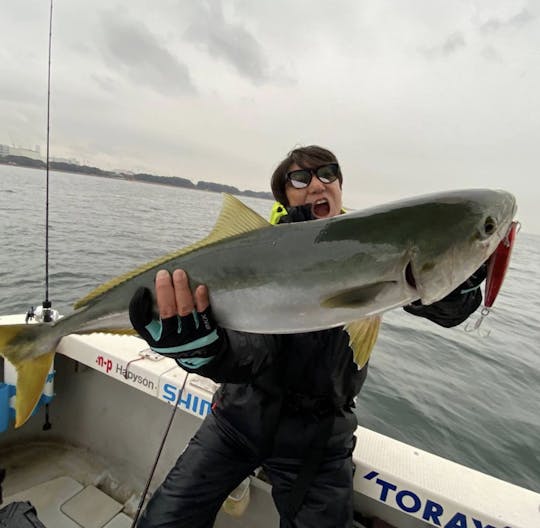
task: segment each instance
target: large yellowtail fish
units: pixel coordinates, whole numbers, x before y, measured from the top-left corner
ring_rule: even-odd
[[[222,211],[212,232],[201,241],[150,263],[104,284],[76,303],[74,313],[52,324],[12,325],[0,326],[0,353],[17,368],[16,426],[23,424],[31,414],[39,398],[59,340],[67,334],[99,331],[132,332],[127,313],[130,298],[139,286],[152,287],[156,270],[182,268],[187,271],[193,286],[203,283],[208,285],[215,317],[222,327],[254,333],[294,333],[347,325],[356,359],[360,366],[366,362],[376,337],[381,313],[420,300],[426,305],[439,300],[465,280],[490,256],[506,233],[516,211],[515,198],[505,191],[466,190],[436,194],[404,200],[327,219],[274,226],[233,197],[225,195]]]

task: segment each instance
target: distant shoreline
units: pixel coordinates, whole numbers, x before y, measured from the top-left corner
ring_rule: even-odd
[[[50,170],[93,176],[155,184],[214,192],[227,193],[235,195],[266,199],[273,199],[273,195],[269,192],[245,190],[240,190],[234,186],[204,181],[198,181],[196,184],[187,178],[162,176],[144,173],[122,173],[104,170],[91,166],[73,164],[65,162],[50,162],[49,165]],[[45,170],[47,165],[42,161],[22,156],[7,155],[9,156],[0,156],[0,164]]]

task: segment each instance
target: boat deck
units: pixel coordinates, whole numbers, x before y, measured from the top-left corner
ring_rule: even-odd
[[[40,521],[48,528],[130,528],[139,504],[141,489],[138,483],[126,481],[122,467],[111,467],[110,462],[85,449],[55,442],[33,441],[23,444],[2,448],[2,465],[6,472],[6,477],[2,486],[4,498],[3,506],[18,501],[28,501],[35,507]],[[277,526],[279,521],[269,494],[269,486],[259,479],[252,479],[250,489],[250,502],[244,516],[235,518],[221,510],[216,521],[215,528],[247,528],[255,526]],[[257,515],[263,515],[265,519],[257,519]]]
[[[31,442],[31,443],[2,450],[2,463],[7,472],[4,487],[4,504],[19,501],[28,501],[36,508],[40,521],[48,528],[129,528],[133,521],[125,512],[130,512],[134,498],[130,491],[117,484],[104,462],[80,448],[75,448],[47,442]]]

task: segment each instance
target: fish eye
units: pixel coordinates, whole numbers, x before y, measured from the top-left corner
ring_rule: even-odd
[[[493,217],[489,216],[485,219],[484,226],[484,230],[485,234],[489,236],[495,232],[497,225],[497,223]]]

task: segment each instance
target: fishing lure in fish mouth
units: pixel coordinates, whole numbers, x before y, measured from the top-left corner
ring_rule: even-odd
[[[510,261],[516,235],[521,228],[521,224],[517,221],[513,221],[510,226],[506,235],[501,241],[489,259],[485,287],[484,304],[479,319],[473,324],[466,325],[465,331],[469,332],[478,331],[482,337],[486,337],[490,334],[490,330],[481,330],[480,327],[485,319],[490,313],[496,298],[503,283]]]

